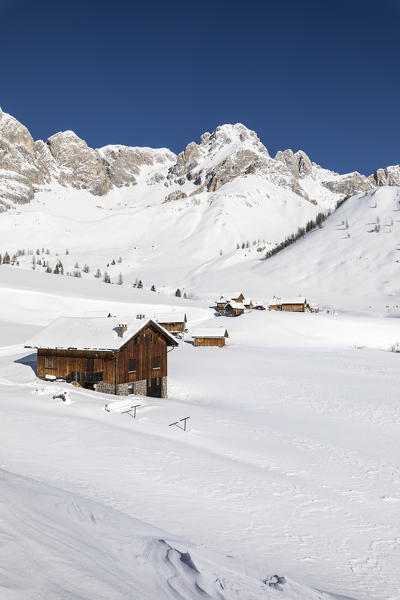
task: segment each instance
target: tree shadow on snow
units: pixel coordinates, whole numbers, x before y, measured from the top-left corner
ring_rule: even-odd
[[[14,361],[16,363],[25,365],[30,367],[34,372],[36,376],[37,374],[37,357],[36,353],[32,353],[30,354],[25,356],[19,359]]]

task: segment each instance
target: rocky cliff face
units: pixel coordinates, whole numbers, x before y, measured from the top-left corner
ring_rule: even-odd
[[[345,175],[341,175],[320,167],[301,151],[295,153],[291,150],[279,151],[273,159],[255,133],[241,124],[220,126],[213,133],[203,133],[199,144],[192,142],[177,156],[167,149],[138,148],[115,145],[93,150],[72,131],[56,133],[45,142],[39,141],[35,142],[26,127],[0,109],[0,212],[13,205],[31,202],[38,187],[55,180],[63,186],[86,190],[95,196],[103,196],[114,188],[138,185],[156,185],[161,202],[172,202],[203,194],[216,192],[235,179],[255,177],[281,188],[288,189],[316,205],[323,199],[329,201],[382,185],[400,185],[400,166],[388,167],[377,171],[368,178],[356,172]]]

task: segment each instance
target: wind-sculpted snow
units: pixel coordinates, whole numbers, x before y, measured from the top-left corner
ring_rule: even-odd
[[[204,548],[200,549],[132,517],[85,498],[0,469],[1,500],[0,505],[0,561],[1,565],[0,596],[8,600],[48,600],[55,598],[62,600],[128,600],[132,598],[143,600],[234,600],[266,600],[274,598],[273,590],[254,575],[247,574],[239,561],[216,555]],[[332,600],[332,596],[308,589],[289,581],[282,589],[281,600]],[[197,557],[199,568],[195,564],[188,549]]]

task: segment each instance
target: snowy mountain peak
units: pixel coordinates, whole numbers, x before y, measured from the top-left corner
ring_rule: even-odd
[[[257,181],[260,187],[274,185],[274,195],[279,195],[284,188],[315,205],[321,204],[324,209],[335,206],[337,200],[346,195],[384,185],[400,185],[400,165],[381,169],[368,178],[358,173],[340,175],[323,168],[312,162],[304,151],[281,150],[272,158],[256,133],[241,123],[220,125],[211,133],[205,132],[198,143],[193,141],[177,156],[166,148],[156,149],[111,145],[98,149],[91,148],[72,130],[55,133],[45,142],[35,142],[27,128],[10,115],[0,112],[0,211],[19,204],[30,203],[40,186],[57,182],[66,188],[84,189],[96,196],[103,196],[109,193],[112,189],[143,184],[142,191],[151,186],[153,200],[160,204],[195,196],[193,202],[199,202],[199,195],[205,194],[204,199],[212,199],[206,194],[212,194],[237,180],[242,185],[246,179],[246,189],[252,189],[250,183]]]

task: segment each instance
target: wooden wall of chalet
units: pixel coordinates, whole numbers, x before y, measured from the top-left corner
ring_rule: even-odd
[[[119,383],[123,383],[167,376],[167,343],[165,338],[153,327],[149,326],[135,338],[131,339],[121,350],[118,360],[119,376],[118,374]],[[136,372],[129,372],[128,367],[128,359],[136,359]],[[152,363],[152,359],[160,356],[160,368],[153,368]]]
[[[304,304],[282,304],[282,308],[281,309],[282,311],[299,312],[303,312],[305,311],[305,307]]]
[[[51,375],[60,378],[66,378],[71,377],[71,374],[77,372],[103,372],[103,381],[114,383],[115,373],[115,361],[112,352],[102,352],[69,350],[47,349],[38,349],[37,364],[37,376],[43,378],[47,375]]]
[[[223,338],[194,338],[194,345],[195,347],[202,346],[214,346],[221,347],[225,346],[225,337]]]
[[[160,327],[161,326],[168,331],[173,332],[185,332],[186,327],[184,322],[166,323],[159,322]]]
[[[84,372],[103,373],[103,381],[109,383],[115,383],[115,366],[118,361],[117,383],[124,383],[167,376],[167,340],[151,325],[136,337],[130,339],[120,351],[112,352],[42,349],[38,349],[37,372],[39,377],[43,378],[47,375],[53,375],[58,378],[68,378],[73,372]],[[136,359],[135,371],[129,373],[128,364],[129,359]],[[153,360],[153,359],[160,356],[159,367],[153,368]]]

